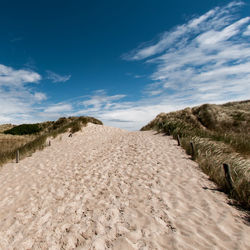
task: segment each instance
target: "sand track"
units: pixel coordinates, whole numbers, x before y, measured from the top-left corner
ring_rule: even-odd
[[[197,166],[171,138],[150,132],[129,132],[114,128],[89,124],[86,128],[69,138],[66,133],[52,141],[52,146],[37,152],[23,160],[19,164],[11,163],[4,165],[0,172],[0,249],[127,249],[250,249],[250,227],[245,224],[241,218],[242,213],[227,204],[225,195],[221,193],[207,189],[202,187],[214,188],[213,185]]]

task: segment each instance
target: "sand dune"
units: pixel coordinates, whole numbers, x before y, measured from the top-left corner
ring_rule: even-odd
[[[86,128],[70,137],[66,134],[60,136],[52,141],[52,145],[22,160],[19,164],[11,163],[4,165],[0,172],[0,249],[125,249],[250,249],[250,227],[245,224],[242,218],[244,214],[227,204],[225,194],[208,189],[214,187],[205,174],[200,171],[198,167],[170,137],[155,134],[151,131],[143,132],[130,132],[119,129],[104,126],[89,124]]]

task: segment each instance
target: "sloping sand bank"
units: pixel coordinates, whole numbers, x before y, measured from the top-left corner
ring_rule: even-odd
[[[213,188],[213,185],[198,167],[170,137],[155,135],[153,131],[143,132],[130,132],[114,128],[89,124],[86,128],[70,137],[66,134],[53,140],[51,146],[37,152],[23,160],[19,164],[11,163],[4,165],[0,172],[0,249],[117,249],[121,250],[142,249],[250,249],[250,227],[243,223],[242,213],[227,204],[225,194],[205,188]]]

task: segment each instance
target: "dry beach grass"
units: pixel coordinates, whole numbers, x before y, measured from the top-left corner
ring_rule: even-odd
[[[250,119],[250,101],[243,101],[241,102],[235,102],[222,105],[210,105],[206,104],[198,107],[190,108],[175,112],[160,114],[141,130],[149,130],[151,129],[171,135],[176,139],[179,135],[181,139],[181,146],[185,149],[188,154],[191,154],[191,147],[190,142],[192,141],[195,146],[195,155],[193,156],[203,170],[225,191],[229,192],[223,169],[223,163],[230,165],[234,188],[230,192],[231,197],[233,197],[246,207],[250,208]]]
[[[30,157],[23,159],[19,164],[11,163],[5,164],[0,171],[0,249],[127,249],[250,249],[250,227],[245,224],[242,218],[245,214],[228,205],[225,194],[215,191],[215,186],[200,170],[197,163],[191,160],[172,138],[152,131],[139,132],[130,132],[115,128],[91,124],[77,132],[71,138],[67,132],[52,140],[51,146],[35,153]]]

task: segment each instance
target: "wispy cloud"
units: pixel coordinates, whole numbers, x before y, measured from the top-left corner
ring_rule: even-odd
[[[46,71],[47,75],[47,79],[52,80],[52,82],[56,83],[59,82],[64,82],[68,81],[71,77],[71,75],[60,75],[52,71],[48,70]]]
[[[34,99],[38,101],[38,102],[46,100],[47,98],[46,94],[41,92],[35,92],[34,95]]]
[[[146,76],[144,75],[135,75],[134,77],[138,79],[138,78],[142,78]]]
[[[113,108],[115,105],[117,108],[117,103],[113,102],[116,101],[117,101],[125,97],[125,95],[116,95],[108,96],[104,90],[96,90],[93,95],[89,97],[89,99],[82,102],[85,108],[92,110],[92,111],[97,110],[104,109],[102,110]]]
[[[249,98],[250,60],[250,47],[248,38],[246,37],[249,29],[250,17],[238,18],[236,12],[243,2],[232,2],[223,7],[217,7],[198,17],[191,20],[187,23],[176,27],[172,30],[164,33],[157,42],[143,47],[139,47],[126,55],[125,58],[129,60],[146,60],[146,63],[156,66],[154,72],[150,77],[155,83],[155,88],[150,87],[152,88],[151,94],[161,94],[165,93],[164,98],[168,98],[171,95],[179,96],[178,101],[185,102],[188,98],[191,105],[195,102],[215,102]]]
[[[143,78],[147,76],[144,74],[138,74],[126,73],[127,76],[130,76],[137,79],[139,78]]]
[[[180,25],[174,28],[170,31],[167,31],[160,35],[160,39],[156,42],[152,42],[144,43],[137,48],[133,50],[129,53],[123,55],[123,58],[127,60],[141,60],[161,53],[170,48],[174,47],[178,47],[188,42],[188,40],[182,39],[190,35],[195,35],[206,31],[212,29],[218,30],[227,25],[232,21],[233,17],[231,14],[233,9],[235,9],[244,3],[240,1],[234,1],[224,7],[220,8],[218,7],[211,10],[199,17],[195,18],[191,20],[186,24]]]
[[[44,110],[45,113],[59,113],[63,112],[64,113],[68,111],[71,111],[72,110],[72,106],[71,104],[67,104],[59,103],[60,104],[53,105],[46,108]]]
[[[245,36],[250,36],[250,26],[249,24],[243,34]]]

